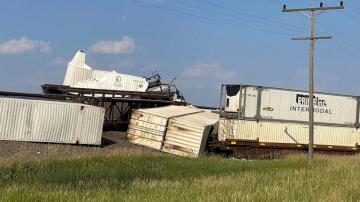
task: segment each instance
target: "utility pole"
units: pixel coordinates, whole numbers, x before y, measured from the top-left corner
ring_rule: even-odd
[[[283,5],[283,9],[282,12],[298,12],[304,15],[310,19],[310,37],[293,37],[292,40],[310,40],[309,55],[309,111],[309,132],[308,155],[308,161],[309,165],[312,165],[314,160],[313,148],[314,138],[314,104],[313,100],[314,96],[314,48],[315,40],[324,39],[331,39],[331,36],[315,36],[315,18],[327,10],[344,9],[343,1],[340,1],[340,6],[328,6],[324,7],[322,2],[320,2],[320,7],[297,8],[293,9],[287,9],[287,5]]]

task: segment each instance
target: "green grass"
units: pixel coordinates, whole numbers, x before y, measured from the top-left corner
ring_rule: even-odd
[[[35,161],[0,164],[0,200],[5,201],[140,201],[293,201],[358,201],[360,197],[360,156],[331,157],[325,156],[318,156],[315,165],[310,169],[307,165],[305,156],[292,156],[277,160],[261,160],[247,161],[221,158],[217,157],[203,157],[199,159],[191,159],[162,154],[141,152],[134,153],[118,152],[110,155],[57,160],[51,159]]]

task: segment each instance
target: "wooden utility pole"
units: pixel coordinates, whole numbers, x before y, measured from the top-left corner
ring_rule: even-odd
[[[322,2],[320,3],[320,7],[297,8],[293,9],[288,9],[286,5],[283,5],[283,9],[282,12],[299,12],[306,16],[310,19],[310,37],[295,37],[291,39],[296,40],[310,40],[309,57],[309,114],[309,132],[308,155],[308,161],[309,165],[312,165],[314,160],[313,148],[314,138],[314,104],[313,100],[314,96],[314,46],[315,40],[322,39],[331,39],[331,36],[315,36],[315,18],[325,11],[327,10],[344,9],[343,1],[340,1],[340,6],[328,6],[324,7]]]

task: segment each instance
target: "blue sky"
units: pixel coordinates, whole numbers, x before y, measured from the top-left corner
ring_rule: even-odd
[[[3,0],[0,7],[0,67],[0,91],[41,92],[40,85],[44,83],[62,84],[67,64],[77,50],[82,49],[87,52],[87,62],[90,66],[105,70],[115,70],[119,72],[149,77],[153,71],[158,71],[166,82],[176,77],[176,84],[191,103],[199,105],[218,106],[219,88],[222,83],[245,83],[290,88],[307,89],[308,41],[292,41],[290,36],[302,36],[308,34],[309,19],[298,13],[281,13],[281,6],[284,2],[290,7],[300,7],[318,5],[318,0],[261,0],[247,1],[225,0],[141,0],[99,1],[7,1]],[[360,1],[347,0],[344,11],[327,11],[317,18],[316,34],[332,34],[333,40],[316,41],[315,69],[316,89],[321,91],[360,95],[360,46]],[[338,1],[324,1],[325,5],[338,5]]]

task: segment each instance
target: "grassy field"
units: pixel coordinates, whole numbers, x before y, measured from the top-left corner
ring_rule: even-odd
[[[152,152],[120,150],[107,155],[88,157],[61,159],[47,159],[25,162],[0,162],[0,201],[7,201],[155,201],[358,201],[360,197],[360,156],[317,156],[316,163],[312,170],[307,167],[306,156],[290,156],[283,159],[273,160],[255,160],[251,161],[228,159],[217,157],[203,157],[199,159],[190,159]]]

